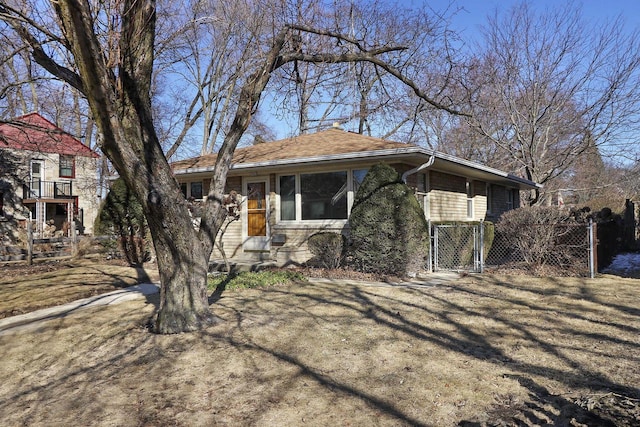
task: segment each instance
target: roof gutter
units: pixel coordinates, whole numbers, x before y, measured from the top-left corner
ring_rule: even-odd
[[[417,167],[409,170],[403,173],[401,178],[403,182],[404,184],[405,182],[406,185],[408,176],[419,172],[432,166],[435,160],[435,156],[436,155],[432,154],[429,159],[428,161]]]

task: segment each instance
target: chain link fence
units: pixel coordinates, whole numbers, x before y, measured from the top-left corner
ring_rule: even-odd
[[[595,256],[594,231],[592,224],[564,224],[546,225],[532,224],[527,226],[526,238],[521,237],[516,239],[497,229],[494,238],[485,260],[485,266],[487,270],[499,272],[522,271],[537,275],[594,277],[595,273]]]
[[[447,270],[458,271],[469,271],[482,272],[481,242],[484,228],[477,224],[438,224],[432,226],[432,238],[433,246],[432,269],[435,271]]]
[[[594,277],[597,263],[596,232],[595,224],[558,224],[548,225],[530,224],[520,230],[517,238],[501,230],[490,223],[473,223],[459,224],[432,224],[432,271],[446,270],[501,273],[514,273],[521,272],[537,275]]]

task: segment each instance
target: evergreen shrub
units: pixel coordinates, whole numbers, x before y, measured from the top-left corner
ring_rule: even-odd
[[[400,276],[412,276],[425,269],[429,255],[429,229],[422,210],[410,187],[403,183],[397,171],[388,165],[382,163],[371,167],[356,194],[349,221],[351,242],[349,259],[355,269],[366,272],[388,274]]]

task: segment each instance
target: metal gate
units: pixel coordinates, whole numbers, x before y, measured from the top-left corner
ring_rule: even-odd
[[[481,273],[483,270],[483,265],[484,255],[483,254],[484,228],[482,224],[434,224],[432,227],[432,268],[434,272],[446,270],[453,271],[468,271]]]

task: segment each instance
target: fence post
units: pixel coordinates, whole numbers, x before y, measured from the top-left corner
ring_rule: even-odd
[[[479,273],[483,273],[484,271],[484,221],[482,220],[481,219],[479,229],[480,227],[479,256]]]
[[[30,220],[26,222],[27,228],[27,264],[32,266],[33,262],[33,241],[34,237],[33,232],[33,224],[31,220]]]
[[[596,274],[597,268],[597,243],[596,232],[597,224],[593,224],[593,219],[590,218],[589,221],[588,231],[589,247],[589,270],[590,278],[594,279]]]
[[[432,226],[433,234],[433,248],[432,267],[432,271],[434,272],[438,270],[438,250],[439,252],[438,234],[439,230],[437,226]]]

